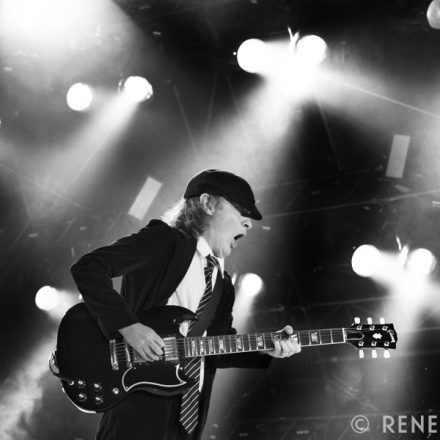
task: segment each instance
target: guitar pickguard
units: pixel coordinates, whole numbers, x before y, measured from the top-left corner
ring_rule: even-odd
[[[186,387],[188,382],[182,379],[179,374],[180,369],[180,365],[175,365],[175,368],[164,368],[163,364],[157,362],[146,365],[133,367],[125,371],[122,378],[122,383],[124,390],[128,392],[134,388],[142,387],[146,390],[150,388],[155,389],[163,388],[171,390],[177,390],[181,393],[181,389]]]

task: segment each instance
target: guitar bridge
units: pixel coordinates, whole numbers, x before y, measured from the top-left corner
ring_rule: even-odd
[[[132,362],[130,350],[130,347],[126,340],[124,340],[124,347],[126,358],[126,364],[127,368],[132,368],[133,363]]]
[[[109,341],[110,357],[111,365],[113,370],[118,371],[119,369],[119,365],[117,357],[116,346],[116,341],[117,340],[113,339]]]

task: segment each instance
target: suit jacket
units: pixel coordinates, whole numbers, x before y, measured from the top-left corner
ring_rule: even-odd
[[[108,246],[99,248],[81,257],[71,268],[71,272],[89,310],[97,321],[105,336],[110,339],[119,329],[139,321],[135,316],[150,307],[166,305],[169,297],[173,294],[186,273],[196,250],[197,240],[170,226],[159,220],[152,220],[148,225],[136,233],[121,239]],[[226,356],[211,356],[206,359],[204,383],[200,403],[202,418],[198,421],[200,434],[206,419],[212,386],[216,368],[236,366],[240,367],[263,368],[268,367],[271,357],[261,356],[257,353],[245,353]],[[207,331],[208,335],[234,334],[235,330],[232,326],[232,309],[236,295],[229,275],[225,272],[222,294],[212,321]],[[113,287],[111,278],[123,275],[120,295]]]

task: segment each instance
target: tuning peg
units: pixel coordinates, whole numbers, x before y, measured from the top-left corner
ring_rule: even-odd
[[[377,352],[374,348],[371,353],[372,353],[372,358],[377,358]]]
[[[364,350],[362,349],[359,350],[359,355],[360,359],[363,359],[365,355]]]
[[[368,325],[372,325],[372,321],[373,322],[371,317],[368,317],[367,320]]]
[[[384,317],[380,317],[380,324],[385,324],[385,318]]]
[[[356,324],[360,324],[360,318],[359,317],[355,317],[354,319],[354,323]]]
[[[389,350],[384,350],[384,357],[385,359],[389,359],[390,358],[390,354]]]

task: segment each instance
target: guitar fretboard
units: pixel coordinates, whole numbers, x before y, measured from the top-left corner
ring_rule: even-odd
[[[274,348],[274,341],[284,339],[283,335],[278,332],[269,332],[265,333],[253,333],[241,335],[229,335],[205,337],[187,337],[182,339],[185,357],[192,357],[223,354],[269,350]],[[338,329],[308,330],[295,332],[291,337],[296,337],[303,347],[319,345],[324,345],[344,343],[346,339],[343,327]]]

